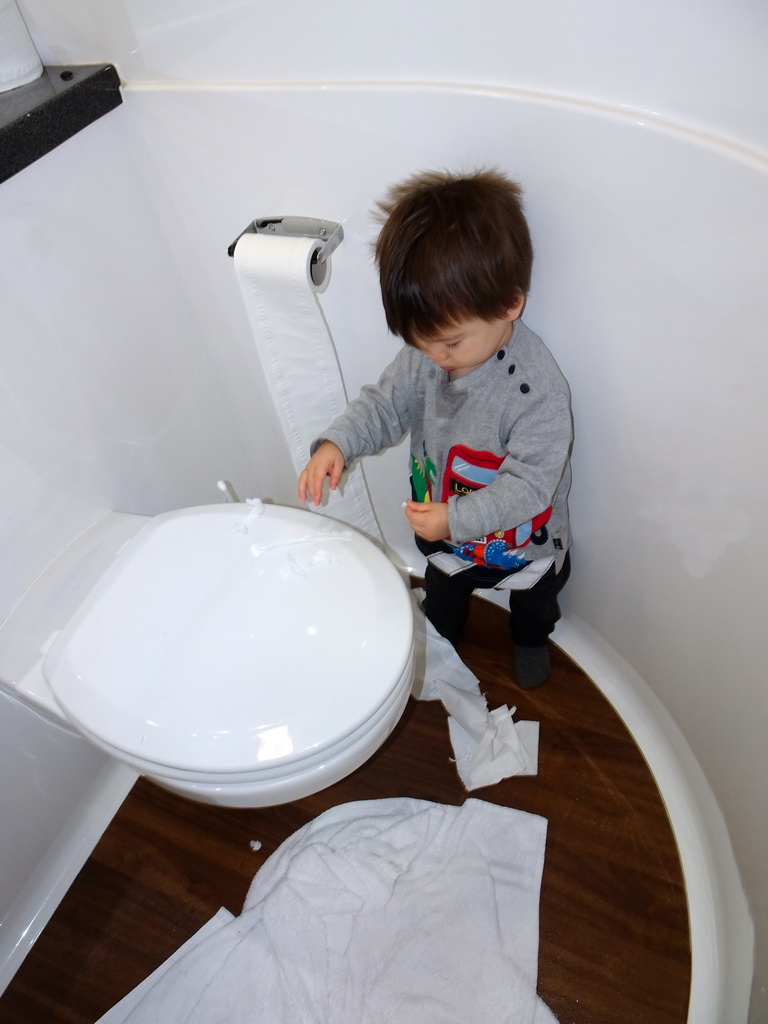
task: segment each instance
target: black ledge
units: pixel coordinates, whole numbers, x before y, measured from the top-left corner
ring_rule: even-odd
[[[85,127],[121,104],[120,80],[115,68],[109,64],[94,65],[45,66],[42,76],[35,81],[0,94],[0,182],[5,181],[64,142]]]

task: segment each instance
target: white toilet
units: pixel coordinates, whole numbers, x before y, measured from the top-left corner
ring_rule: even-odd
[[[68,546],[22,597],[0,629],[0,687],[89,738],[97,746],[167,788],[200,801],[238,807],[266,806],[287,802],[318,791],[351,773],[377,750],[395,726],[407,701],[413,677],[413,614],[406,582],[386,556],[360,533],[314,513],[255,502],[189,508],[151,518],[110,512]]]

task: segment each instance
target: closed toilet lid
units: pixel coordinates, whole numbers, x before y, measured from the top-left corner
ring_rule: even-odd
[[[197,773],[238,773],[287,764],[341,743],[386,703],[408,666],[413,636],[413,617],[406,584],[390,561],[363,535],[312,512],[259,505],[217,505],[183,510],[151,519],[121,553],[55,641],[44,662],[44,670],[58,703],[76,725],[111,748],[147,762]]]

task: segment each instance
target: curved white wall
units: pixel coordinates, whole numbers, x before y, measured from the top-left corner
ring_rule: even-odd
[[[759,957],[751,1020],[763,1021],[768,1011],[768,924],[764,760],[766,717],[760,605],[767,554],[768,483],[764,473],[768,357],[763,341],[768,314],[763,281],[768,233],[768,66],[764,59],[768,9],[757,1],[619,2],[527,4],[507,0],[394,2],[376,9],[347,0],[326,4],[264,0],[222,6],[217,0],[132,0],[27,0],[22,9],[47,63],[112,59],[128,84],[125,106],[60,150],[111,148],[131,185],[108,184],[103,205],[141,225],[141,238],[125,235],[122,258],[133,277],[146,271],[146,239],[162,254],[156,274],[168,302],[151,293],[168,331],[157,344],[182,366],[190,339],[198,366],[214,366],[215,393],[200,405],[195,432],[211,437],[197,480],[179,428],[145,454],[143,474],[126,461],[116,474],[112,453],[130,448],[98,445],[93,458],[114,483],[94,487],[94,506],[131,492],[134,509],[152,511],[159,499],[151,481],[168,478],[159,500],[206,500],[209,469],[221,456],[237,489],[292,501],[293,486],[284,451],[269,449],[274,423],[263,396],[226,246],[254,215],[286,212],[344,219],[347,239],[334,258],[334,279],[323,301],[351,391],[375,375],[396,348],[384,329],[366,245],[374,230],[367,210],[390,180],[424,166],[497,162],[524,181],[537,251],[536,275],[525,320],[544,335],[572,383],[577,432],[572,503],[576,549],[566,604],[646,680],[690,743],[722,808],[755,917]],[[404,456],[396,452],[371,462],[368,475],[388,540],[408,558],[411,538],[400,517]],[[11,182],[44,222],[25,176]],[[104,344],[86,317],[84,346]],[[97,194],[77,200],[85,209],[101,203]],[[51,161],[29,169],[45,181]],[[85,467],[84,442],[72,464]],[[36,252],[22,236],[19,250]]]
[[[125,80],[228,83],[378,80],[460,81],[521,86],[678,118],[749,144],[768,146],[764,99],[768,89],[768,71],[764,56],[768,12],[761,0],[678,0],[672,5],[659,0],[594,0],[579,4],[564,0],[535,5],[524,0],[476,0],[471,5],[458,0],[397,0],[372,8],[353,0],[319,4],[312,0],[248,0],[224,5],[217,0],[83,0],[63,5],[47,0],[22,0],[20,5],[45,63],[110,59],[116,62]]]

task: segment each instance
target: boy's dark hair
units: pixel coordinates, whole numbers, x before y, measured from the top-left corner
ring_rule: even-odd
[[[467,174],[427,171],[393,186],[376,207],[384,223],[374,248],[387,324],[391,332],[412,345],[417,338],[428,338],[450,326],[471,318],[490,320],[500,317],[529,291],[533,254],[529,231],[522,207],[520,186],[490,167]]]

